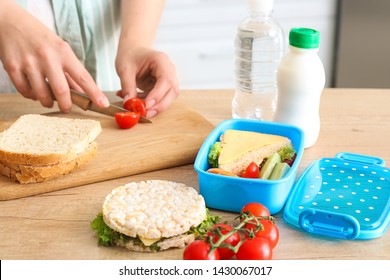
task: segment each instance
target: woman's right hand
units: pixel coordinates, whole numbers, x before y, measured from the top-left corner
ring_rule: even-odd
[[[69,45],[45,26],[36,18],[21,7],[15,1],[3,0],[0,3],[0,57],[5,69],[16,88],[24,97],[39,101],[44,107],[53,107],[53,101],[47,81],[48,81],[58,103],[60,110],[64,112],[70,112],[72,104],[69,88],[71,87],[77,90],[87,93],[93,102],[99,106],[106,108],[109,104],[107,97],[99,89],[91,76],[76,56]]]

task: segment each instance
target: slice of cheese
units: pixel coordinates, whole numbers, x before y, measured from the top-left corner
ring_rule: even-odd
[[[160,240],[160,238],[154,239],[149,239],[138,237],[145,246],[149,246]]]
[[[253,132],[249,131],[235,130],[226,130],[223,135],[221,140],[221,152],[218,161],[220,165],[226,164],[232,162],[246,154],[251,151],[260,149],[263,147],[268,146],[279,145],[283,146],[287,141],[287,143],[291,141],[287,138],[282,136],[276,135]]]

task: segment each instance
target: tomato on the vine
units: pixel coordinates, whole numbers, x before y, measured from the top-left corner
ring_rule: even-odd
[[[274,248],[277,244],[279,240],[279,231],[277,227],[273,221],[269,220],[259,220],[263,227],[263,229],[255,232],[255,236],[257,237],[261,237],[269,240],[271,244],[272,248]],[[254,226],[251,224],[247,224],[246,223],[245,228],[250,229],[248,230],[253,229]]]
[[[125,129],[131,128],[137,124],[140,118],[140,114],[139,113],[131,112],[119,112],[115,114],[115,118],[117,123],[120,128]]]
[[[251,202],[243,206],[242,210],[241,208],[241,213],[245,212],[249,212],[254,216],[258,217],[263,216],[270,216],[270,213],[267,207],[259,203],[255,202]]]
[[[123,108],[127,110],[132,112],[139,113],[140,115],[145,117],[146,115],[146,105],[144,100],[139,98],[130,98],[132,99],[128,99],[123,105]]]
[[[236,258],[239,260],[271,260],[272,258],[272,247],[270,241],[267,239],[259,237],[255,237],[251,239],[246,239],[241,245],[238,250],[236,254]]]
[[[216,229],[220,229],[219,230],[222,235],[226,235],[228,233],[233,230],[233,227],[227,224],[219,223],[220,224],[215,224],[207,233],[205,239],[209,241],[210,235],[212,238],[212,242],[215,243],[220,239],[220,237],[215,231]],[[240,240],[240,236],[238,232],[235,232],[225,240],[222,244],[226,244],[234,247],[238,244]],[[234,252],[230,249],[226,247],[218,247],[219,255],[220,255],[220,259],[230,259],[234,256]]]
[[[245,171],[242,175],[243,178],[259,178],[259,167],[255,162],[251,162],[247,167]]]
[[[183,259],[186,260],[218,260],[221,258],[220,257],[218,249],[217,249],[210,253],[210,251],[211,245],[206,242],[202,240],[196,240],[192,242],[185,248],[185,249],[183,253]]]
[[[241,209],[241,213],[248,212],[249,212],[249,216],[254,216],[258,218],[261,217],[269,217],[270,215],[268,208],[261,204],[256,202],[251,202],[247,204]],[[255,231],[256,227],[256,223],[254,220],[245,225],[245,227],[246,229]]]

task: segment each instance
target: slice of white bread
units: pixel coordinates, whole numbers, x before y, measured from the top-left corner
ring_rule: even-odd
[[[97,145],[96,141],[90,144],[87,149],[83,152],[76,158],[67,162],[60,163],[56,164],[46,165],[20,165],[18,164],[5,162],[0,160],[0,174],[2,174],[14,181],[16,181],[22,184],[35,183],[42,182],[54,179],[70,173],[78,169],[90,161],[96,156],[97,152]]]
[[[277,135],[260,133],[256,132],[237,130],[226,130],[220,138],[221,144],[221,151],[218,160],[218,167],[232,173],[237,174],[245,170],[248,165],[252,162],[259,164],[266,158],[279,151],[284,147],[291,145],[291,141],[286,137]]]
[[[0,133],[0,160],[7,163],[12,163],[22,165],[49,165],[67,162],[74,160],[87,149],[87,148],[96,138],[100,134],[102,129],[99,121],[87,119],[75,119],[60,117],[47,116],[36,114],[30,114],[22,116],[17,120],[7,129]]]

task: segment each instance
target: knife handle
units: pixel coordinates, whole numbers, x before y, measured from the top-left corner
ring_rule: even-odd
[[[84,110],[88,110],[91,101],[87,95],[79,93],[71,89],[70,90],[71,96],[71,100],[73,104],[77,105],[79,107]],[[52,99],[56,101],[57,101],[53,91],[49,85],[49,89]]]
[[[73,104],[77,105],[79,107],[84,110],[88,110],[91,102],[90,98],[87,95],[83,94],[82,94],[71,89],[70,88],[71,95],[71,99]]]

